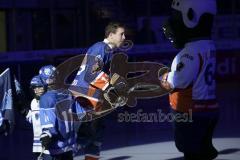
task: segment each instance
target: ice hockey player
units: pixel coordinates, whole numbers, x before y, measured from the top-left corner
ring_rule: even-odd
[[[49,151],[54,160],[72,160],[73,158],[72,148],[75,143],[76,138],[74,126],[73,122],[68,119],[63,119],[58,117],[56,109],[58,104],[62,101],[67,100],[71,100],[71,95],[67,92],[59,90],[56,90],[53,88],[55,80],[54,73],[56,69],[52,64],[47,66],[43,66],[40,70],[40,76],[44,81],[47,85],[47,92],[41,96],[40,101],[40,119],[42,127],[42,132],[40,140],[41,140],[43,147]],[[70,110],[72,109],[70,105],[66,107]]]
[[[52,160],[52,158],[48,150],[43,150],[42,145],[40,139],[40,137],[42,133],[42,127],[40,121],[40,109],[39,102],[41,95],[43,95],[45,93],[46,89],[46,85],[39,75],[35,76],[34,76],[30,82],[30,87],[32,91],[34,97],[31,102],[30,109],[27,114],[26,117],[29,122],[32,123],[33,129],[33,147],[34,159],[38,160],[37,159],[40,155],[42,153],[41,157],[45,160]]]

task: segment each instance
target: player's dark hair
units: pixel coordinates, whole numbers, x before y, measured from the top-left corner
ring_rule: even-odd
[[[123,24],[119,22],[111,22],[106,26],[105,31],[105,38],[107,38],[108,37],[110,33],[116,33],[117,29],[120,28],[125,28],[124,24]]]

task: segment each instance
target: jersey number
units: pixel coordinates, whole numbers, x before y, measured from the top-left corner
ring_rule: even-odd
[[[211,86],[214,80],[214,72],[212,68],[213,68],[213,64],[211,63],[209,63],[206,68],[204,76],[205,78],[205,83],[210,86],[210,84]]]

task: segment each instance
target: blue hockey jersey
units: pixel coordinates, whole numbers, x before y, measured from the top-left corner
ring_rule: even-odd
[[[99,42],[95,44],[91,47],[88,50],[83,61],[75,78],[72,83],[71,87],[69,89],[75,97],[83,97],[87,99],[90,103],[90,107],[91,105],[95,110],[98,105],[99,107],[99,103],[101,103],[102,93],[109,85],[110,77],[109,79],[110,69],[110,64],[112,57],[112,53],[113,51],[108,43],[105,38],[104,42]]]
[[[71,103],[61,103],[63,102],[67,102],[72,100],[71,96],[68,92],[56,90],[51,90],[42,95],[40,99],[40,119],[42,127],[42,135],[45,134],[49,135],[52,139],[52,142],[49,148],[49,151],[51,155],[59,154],[65,152],[72,150],[72,146],[75,142],[76,136],[75,134],[74,123],[72,119],[71,114],[66,114],[74,110],[74,105],[68,105]]]

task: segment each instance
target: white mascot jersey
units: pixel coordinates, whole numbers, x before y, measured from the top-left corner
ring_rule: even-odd
[[[185,112],[192,107],[195,101],[198,102],[211,101],[216,99],[215,91],[216,85],[215,78],[216,58],[216,54],[215,47],[213,41],[209,40],[200,40],[198,41],[190,42],[185,45],[184,49],[177,54],[173,61],[171,68],[171,72],[169,72],[167,80],[171,85],[174,89],[174,92],[170,96],[170,105],[176,110]]]

